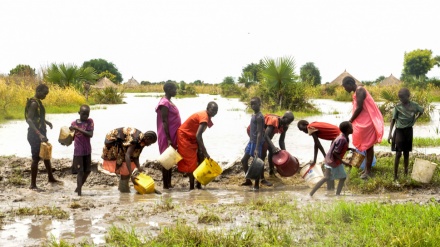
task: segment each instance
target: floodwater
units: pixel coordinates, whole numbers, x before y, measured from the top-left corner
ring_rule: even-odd
[[[172,99],[179,109],[183,122],[194,112],[205,109],[208,101],[216,101],[219,106],[218,114],[212,119],[214,126],[204,132],[203,138],[209,154],[215,160],[222,164],[232,163],[241,157],[248,140],[246,128],[249,124],[251,114],[246,111],[246,105],[237,99],[227,99],[217,95],[201,95],[196,98]],[[91,157],[95,161],[101,161],[100,157],[104,139],[106,133],[115,128],[129,126],[135,127],[144,132],[148,130],[157,130],[155,108],[162,94],[146,93],[127,93],[124,101],[128,104],[112,105],[99,105],[93,106],[89,117],[94,120],[95,126],[94,136],[91,140],[93,152]],[[30,157],[30,147],[27,141],[26,136],[28,125],[23,119],[19,121],[13,121],[0,125],[0,135],[4,141],[0,143],[0,155],[15,155],[21,157]],[[310,122],[315,121],[321,121],[339,125],[340,122],[348,120],[351,115],[351,102],[339,102],[323,99],[315,99],[311,101],[322,111],[321,115],[304,118]],[[306,162],[313,159],[313,143],[312,138],[297,129],[296,124],[301,119],[296,118],[286,135],[286,149],[301,162]],[[52,154],[53,158],[73,158],[73,145],[66,147],[57,142],[61,126],[70,126],[70,123],[79,117],[77,113],[71,114],[47,114],[47,120],[53,123],[53,129],[48,131],[48,138],[53,147]],[[414,131],[414,137],[440,137],[440,119],[439,115],[440,103],[433,103],[437,107],[432,114],[432,122],[425,124],[416,124]],[[143,161],[156,159],[159,155],[157,143],[145,148],[139,160]],[[432,148],[424,148],[414,150],[426,154],[435,152]],[[386,122],[384,138],[388,138],[389,124]],[[330,147],[330,142],[322,141],[323,146],[326,150]],[[277,146],[279,134],[272,139]],[[388,150],[388,148],[376,146],[376,150]],[[320,155],[318,161],[324,158]]]
[[[312,200],[322,202],[340,200],[319,190],[313,199],[307,196],[309,188],[305,186],[276,186],[269,188],[263,188],[257,193],[244,189],[227,189],[211,188],[189,192],[182,189],[174,189],[166,192],[160,196],[156,195],[120,194],[116,187],[106,188],[89,188],[81,198],[80,202],[107,206],[99,208],[90,207],[89,211],[78,209],[79,213],[72,213],[67,220],[48,219],[47,217],[18,217],[4,225],[0,232],[0,246],[38,246],[52,236],[58,239],[74,240],[77,242],[84,238],[91,240],[98,245],[106,243],[104,238],[110,225],[119,223],[116,219],[111,217],[112,208],[128,207],[137,208],[149,205],[153,207],[162,201],[169,200],[175,205],[188,208],[200,204],[229,204],[245,202],[261,197],[269,197],[282,192],[290,199],[308,204]],[[212,158],[225,166],[231,164],[243,155],[243,150],[248,140],[246,130],[251,114],[246,112],[246,105],[236,99],[228,99],[215,95],[201,95],[196,98],[172,99],[178,107],[183,121],[194,112],[205,109],[208,101],[216,101],[219,106],[218,114],[213,118],[214,126],[206,131],[203,136],[208,151]],[[156,115],[155,110],[160,94],[134,94],[126,94],[124,101],[128,104],[116,105],[102,105],[92,106],[90,117],[95,121],[95,131],[92,140],[93,160],[100,161],[101,150],[105,134],[111,129],[126,126],[133,126],[143,131],[156,130]],[[30,157],[30,148],[26,139],[27,125],[24,120],[10,122],[0,125],[0,135],[4,141],[0,143],[0,155],[15,155],[21,157]],[[351,114],[351,103],[319,99],[311,100],[324,113],[320,115],[306,118],[309,122],[316,121],[328,122],[337,125],[342,121],[348,120]],[[303,163],[313,159],[313,139],[297,129],[296,124],[299,119],[295,119],[286,135],[286,149]],[[66,147],[57,142],[60,127],[69,126],[72,121],[78,118],[78,114],[48,114],[47,120],[52,122],[54,128],[48,131],[48,137],[53,146],[53,158],[73,158],[73,145]],[[435,103],[436,109],[433,113],[431,122],[426,124],[417,123],[414,129],[414,137],[433,137],[440,138],[439,103]],[[129,223],[154,231],[171,224],[176,216],[154,214],[143,221]],[[398,194],[370,195],[352,195],[347,190],[340,199],[350,201],[389,200],[407,200],[412,195]],[[63,198],[64,202],[73,200],[71,195],[65,196],[66,191],[55,189],[38,194],[42,200],[51,200],[51,198]],[[159,156],[157,143],[145,148],[141,156],[141,161],[152,160]],[[437,152],[433,147],[413,150],[425,154]],[[31,192],[23,188],[18,192],[25,196]],[[2,211],[11,209],[13,205],[1,205]],[[71,189],[74,185],[66,181],[63,187]],[[240,226],[241,221],[237,220],[228,227]],[[323,147],[328,150],[330,143],[322,140]],[[388,137],[389,127],[387,123],[384,137]],[[23,202],[22,207],[30,207],[29,202]],[[376,150],[389,150],[386,148],[377,146]],[[279,143],[276,135],[273,143]],[[319,154],[318,161],[322,161],[323,157]],[[427,199],[433,195],[426,195]]]

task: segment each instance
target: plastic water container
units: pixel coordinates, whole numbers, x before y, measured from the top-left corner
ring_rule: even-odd
[[[205,157],[205,159],[197,168],[193,173],[194,177],[203,185],[207,184],[213,180],[219,175],[222,173],[222,169],[218,164],[218,163],[211,159],[206,159]]]
[[[50,160],[52,156],[52,145],[48,142],[41,142],[40,147],[40,151],[39,155],[41,159],[46,160]]]
[[[324,177],[322,169],[320,165],[315,165],[311,166],[311,164],[307,164],[301,168],[300,173],[301,177],[304,179],[305,179],[306,184],[311,188],[312,188]]]
[[[296,157],[294,157],[289,153],[285,150],[282,150],[277,153],[273,155],[272,160],[279,174],[284,177],[289,177],[294,175],[299,169],[299,163]]]
[[[170,146],[159,156],[158,160],[161,165],[166,169],[168,170],[170,169],[182,159],[181,155],[171,146]]]
[[[63,145],[68,146],[72,144],[73,140],[74,131],[70,131],[69,127],[65,126],[64,126],[60,128],[60,132],[58,140],[59,143]]]
[[[149,176],[143,173],[139,172],[135,173],[135,170],[134,172],[133,172],[135,175],[134,181],[135,179],[134,186],[135,189],[138,193],[143,194],[154,193],[155,191],[154,184],[154,180]]]
[[[254,157],[253,160],[246,173],[246,179],[259,179],[264,169],[264,161],[257,157]]]
[[[411,177],[412,179],[422,183],[429,183],[431,180],[433,176],[435,170],[437,166],[437,164],[429,161],[417,158],[416,157],[413,167]]]

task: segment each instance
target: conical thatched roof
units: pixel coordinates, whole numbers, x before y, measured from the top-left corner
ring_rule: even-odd
[[[381,82],[380,81],[379,86],[383,86],[398,85],[402,83],[400,80],[391,74],[390,76],[386,78]]]
[[[357,85],[363,84],[362,83],[349,73],[348,73],[345,69],[343,73],[342,73],[335,79],[331,82],[330,81],[329,85],[342,85],[342,81],[346,76],[350,76],[353,77]]]
[[[132,78],[128,80],[128,81],[123,84],[126,86],[130,86],[128,87],[133,86],[137,86],[141,84],[137,81],[137,80],[132,77]]]
[[[102,89],[108,87],[114,87],[116,88],[117,86],[118,85],[114,84],[111,80],[106,77],[102,78],[95,84],[90,87]]]

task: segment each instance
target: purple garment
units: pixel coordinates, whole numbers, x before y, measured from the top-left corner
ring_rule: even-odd
[[[169,132],[172,143],[175,149],[177,146],[177,130],[181,124],[181,120],[179,111],[177,107],[170,101],[166,97],[162,97],[159,102],[155,110],[157,114],[157,131],[158,141],[159,150],[161,155],[168,147],[168,143],[166,134],[164,130],[163,125],[160,107],[168,107],[168,124]]]
[[[83,156],[91,154],[91,148],[90,137],[84,135],[80,132],[79,131],[75,131],[74,138],[74,156]],[[75,126],[80,129],[87,131],[93,131],[94,129],[94,124],[93,120],[90,118],[85,122],[79,122],[80,120],[79,119],[72,122],[70,126]]]

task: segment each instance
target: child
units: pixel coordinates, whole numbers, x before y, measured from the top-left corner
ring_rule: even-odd
[[[262,148],[264,141],[264,117],[260,110],[261,104],[261,100],[257,97],[253,97],[250,102],[250,107],[254,110],[254,114],[252,116],[250,123],[250,134],[249,132],[250,139],[245,149],[245,153],[241,161],[245,175],[248,170],[248,162],[250,157],[258,158],[262,158]],[[244,186],[251,186],[252,184],[251,179],[246,179],[246,181],[240,185]],[[255,180],[254,190],[259,190],[259,178]],[[271,186],[271,183],[263,179],[262,184],[269,186]]]
[[[314,187],[310,193],[311,197],[326,181],[332,180],[339,179],[336,195],[340,195],[343,186],[347,175],[344,168],[341,164],[348,165],[350,164],[342,160],[345,154],[348,149],[349,139],[349,135],[353,133],[352,124],[348,121],[343,121],[339,126],[339,128],[342,133],[335,139],[331,145],[329,150],[325,158],[325,177],[318,182]]]
[[[81,197],[82,187],[91,172],[91,144],[89,139],[93,137],[94,125],[93,119],[89,118],[90,111],[90,107],[87,105],[81,105],[79,112],[80,118],[72,122],[69,128],[71,131],[75,130],[74,137],[74,154],[72,166],[72,173],[77,173],[77,188],[74,190],[79,194],[77,195]]]
[[[397,181],[398,177],[398,168],[401,156],[403,151],[404,161],[404,171],[405,177],[408,173],[409,157],[409,152],[412,151],[413,133],[413,126],[418,118],[423,114],[424,109],[416,103],[409,100],[410,96],[410,92],[407,88],[403,88],[399,90],[398,95],[401,103],[396,105],[393,111],[392,119],[390,125],[390,130],[388,140],[390,144],[392,141],[392,151],[396,151],[395,161],[394,166],[394,181]],[[395,124],[396,128],[392,136],[392,131]]]

